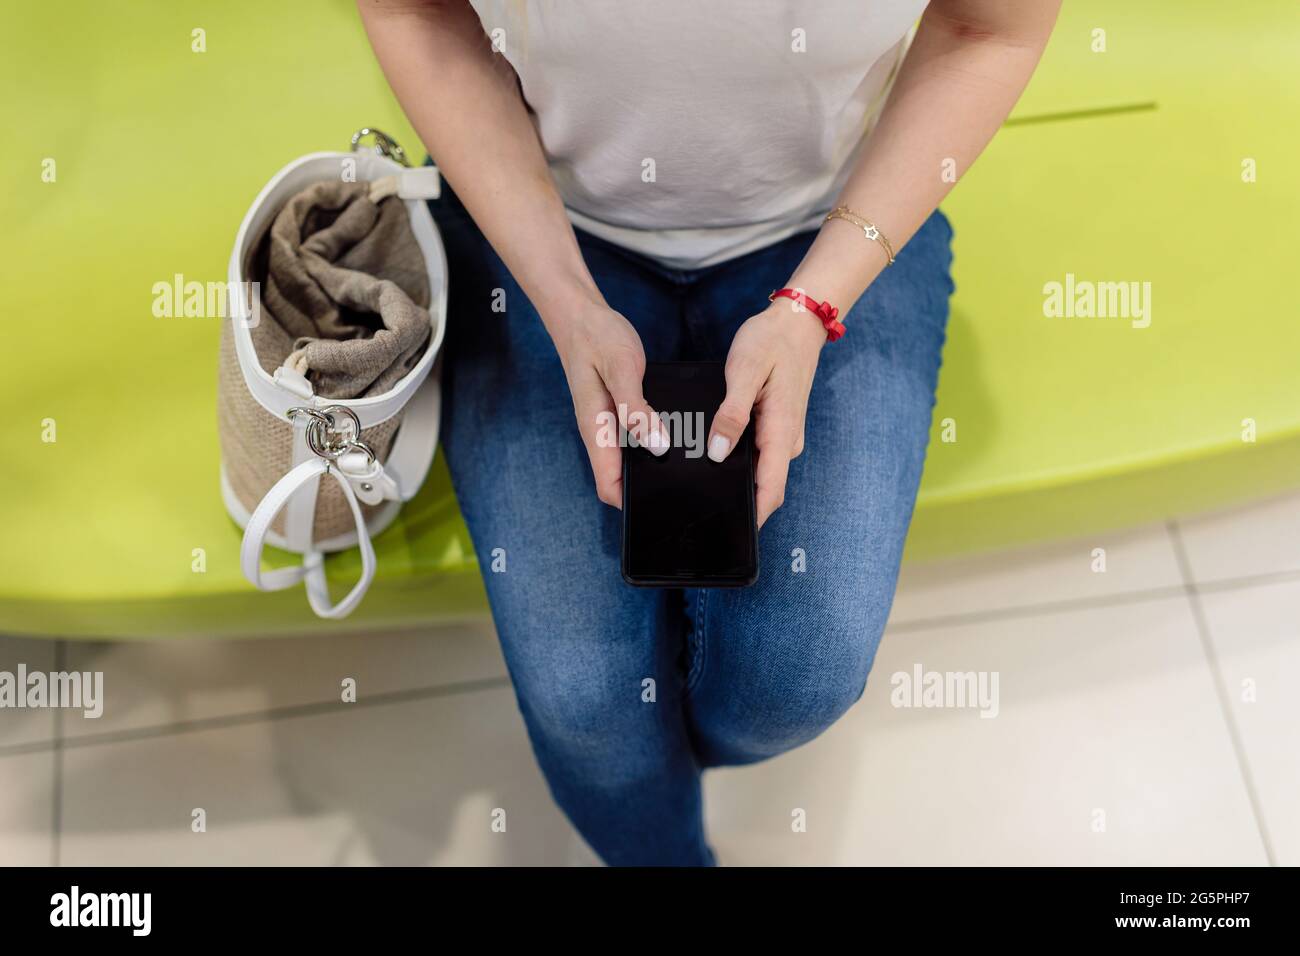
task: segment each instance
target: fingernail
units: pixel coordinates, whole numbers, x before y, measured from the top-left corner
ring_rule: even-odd
[[[721,462],[724,460],[731,448],[731,443],[729,439],[720,434],[715,434],[710,440],[708,450],[708,457],[715,462]]]
[[[650,451],[657,456],[661,456],[669,450],[670,446],[670,442],[662,428],[651,433],[649,439],[648,446]]]

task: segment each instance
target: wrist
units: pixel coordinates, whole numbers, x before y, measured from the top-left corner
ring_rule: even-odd
[[[837,309],[842,320],[866,289],[857,277],[848,277],[848,282],[842,276],[797,270],[787,283],[786,287],[800,291],[814,301],[825,302]]]
[[[788,299],[778,298],[771,303],[765,313],[770,319],[776,334],[790,349],[799,354],[817,356],[829,340],[828,332],[815,314]]]
[[[567,281],[549,283],[545,289],[529,297],[548,331],[554,335],[609,311],[609,307],[593,280],[588,277],[575,277]]]
[[[800,339],[818,339],[819,346],[829,342],[836,342],[845,332],[838,306],[830,298],[820,299],[797,286],[789,285],[771,293],[772,306],[778,314],[783,315],[786,325],[797,333]]]
[[[885,267],[883,256],[872,256],[865,265],[861,255],[862,235],[854,236],[850,230],[830,229],[824,227],[787,283],[788,287],[800,289],[817,301],[827,301],[840,310],[841,316],[846,315],[865,291]]]
[[[564,299],[562,305],[558,305],[541,314],[543,324],[557,351],[563,365],[568,369],[570,361],[577,357],[591,354],[593,350],[599,351],[603,343],[609,343],[611,335],[619,336],[627,326],[626,320],[609,306],[597,292],[596,298],[578,294]]]

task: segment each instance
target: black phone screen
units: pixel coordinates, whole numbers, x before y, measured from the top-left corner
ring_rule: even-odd
[[[715,362],[648,363],[644,379],[644,397],[668,427],[673,446],[661,457],[631,444],[623,450],[623,576],[628,583],[641,586],[700,587],[747,586],[756,579],[758,571],[752,426],[724,462],[716,463],[707,457],[708,429],[726,391],[723,365]]]

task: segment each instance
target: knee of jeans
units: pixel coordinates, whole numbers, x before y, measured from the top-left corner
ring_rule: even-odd
[[[599,767],[601,780],[612,786],[638,772],[635,754],[653,749],[646,742],[653,737],[658,705],[642,687],[642,679],[632,674],[622,674],[613,660],[598,653],[585,660],[551,658],[544,662],[512,661],[512,674],[519,706],[539,758],[562,760],[574,766]]]
[[[734,662],[735,675],[722,678],[717,686],[710,689],[713,700],[707,702],[699,731],[710,763],[747,763],[775,756],[814,739],[836,722],[863,694],[881,636],[885,615],[840,603],[834,607],[805,608],[803,615],[784,613],[765,624],[761,655]],[[734,646],[755,647],[754,641],[741,641]],[[727,641],[726,634],[713,639]]]
[[[549,748],[591,753],[612,745],[614,734],[610,732],[620,712],[631,704],[620,700],[612,688],[592,681],[579,679],[572,673],[556,669],[541,673],[533,673],[522,679],[516,674],[515,682],[520,708],[531,733]]]

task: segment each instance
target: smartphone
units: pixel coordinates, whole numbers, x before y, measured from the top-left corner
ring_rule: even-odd
[[[752,426],[724,462],[718,463],[707,458],[708,430],[717,409],[726,396],[723,364],[715,362],[648,363],[643,382],[644,396],[666,426],[673,445],[663,456],[656,456],[630,439],[623,451],[623,507],[622,574],[629,584],[648,587],[744,587],[756,581],[758,561]]]

